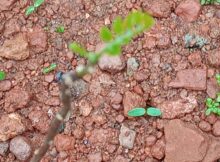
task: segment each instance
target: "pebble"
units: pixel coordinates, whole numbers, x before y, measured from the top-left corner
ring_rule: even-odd
[[[136,71],[138,70],[139,64],[136,58],[132,57],[130,57],[127,61],[127,74],[128,76],[132,76],[135,72]]]
[[[10,90],[12,86],[11,82],[8,80],[2,80],[4,81],[0,81],[0,92],[2,92]]]
[[[56,135],[56,136],[54,140],[54,143],[57,150],[57,151],[61,152],[59,151],[64,151],[73,150],[75,146],[75,138],[71,136],[67,135],[60,134]]]
[[[136,135],[136,132],[123,125],[122,125],[120,130],[119,139],[120,145],[128,149],[132,149],[133,148]]]
[[[8,151],[9,145],[9,143],[7,142],[0,142],[0,154],[1,156],[5,156],[7,151]]]
[[[214,124],[212,130],[212,131],[215,136],[220,136],[220,120],[217,120]]]
[[[26,138],[22,136],[18,136],[14,138],[10,141],[10,150],[16,157],[18,159],[22,161],[25,161],[29,159],[31,155],[32,151],[32,148],[29,140]]]
[[[209,123],[205,121],[201,121],[199,124],[199,128],[203,131],[207,132],[211,131],[212,128],[210,124]]]

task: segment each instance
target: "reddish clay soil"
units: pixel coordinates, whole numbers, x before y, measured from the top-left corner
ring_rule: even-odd
[[[155,18],[156,24],[151,30],[134,39],[132,43],[123,48],[123,53],[120,57],[112,58],[106,57],[102,59],[92,75],[87,75],[81,80],[74,84],[72,88],[73,97],[72,106],[73,110],[69,120],[63,125],[53,144],[43,159],[42,162],[134,162],[217,162],[220,157],[220,118],[214,115],[205,116],[205,106],[204,102],[207,97],[214,98],[219,89],[214,78],[216,73],[220,73],[220,11],[219,6],[213,5],[201,6],[197,0],[56,0],[48,0],[34,13],[29,16],[25,16],[25,9],[32,3],[28,0],[0,0],[0,70],[7,72],[7,77],[4,81],[0,81],[0,162],[28,161],[36,148],[40,146],[46,134],[50,123],[54,115],[62,106],[59,99],[59,88],[54,78],[56,72],[74,70],[77,65],[86,64],[86,60],[71,53],[68,48],[68,44],[73,41],[77,41],[92,51],[100,49],[99,29],[104,25],[110,25],[113,19],[118,15],[124,16],[133,9],[142,9],[152,14]],[[128,118],[127,113],[132,107],[155,106],[161,109],[163,117],[148,117]],[[42,69],[55,62],[58,66],[52,73],[44,75]],[[55,32],[56,26],[62,25],[66,28],[63,34]],[[188,35],[194,35],[195,39],[186,41]]]

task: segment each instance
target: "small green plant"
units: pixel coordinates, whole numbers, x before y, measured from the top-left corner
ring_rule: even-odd
[[[97,52],[89,52],[84,48],[80,45],[78,43],[74,42],[69,45],[69,47],[72,51],[80,56],[88,59],[89,66],[85,67],[81,66],[76,69],[77,75],[78,73],[80,77],[81,76],[89,71],[91,71],[91,67],[95,65],[98,61],[102,55],[107,54],[111,56],[113,56],[120,55],[122,46],[128,44],[132,39],[134,37],[148,29],[154,24],[154,19],[149,15],[140,11],[134,11],[129,14],[126,18],[122,19],[121,17],[117,17],[113,22],[111,27],[111,31],[108,27],[105,26],[101,28],[100,33],[100,37],[105,44],[105,47],[101,50]]]
[[[153,117],[157,116],[161,116],[162,114],[160,109],[152,107],[148,107],[150,108],[135,108],[133,109],[128,112],[128,116],[132,117],[145,116],[143,115],[155,116]]]
[[[56,28],[56,32],[59,33],[64,33],[65,31],[65,30],[64,26],[59,26]]]
[[[207,108],[206,111],[206,115],[210,115],[211,113],[218,114],[216,115],[220,116],[220,93],[218,93],[217,92],[216,97],[215,99],[209,98],[206,99],[206,104]],[[216,75],[215,77],[218,84],[219,86],[220,84],[220,74],[216,74]]]
[[[216,80],[218,84],[219,86],[220,84],[220,74],[216,74],[215,78],[216,76]]]
[[[53,63],[48,67],[44,68],[42,72],[45,74],[46,74],[54,70],[57,66],[57,64]]]
[[[219,4],[220,2],[220,0],[200,0],[201,5],[215,4],[215,3]]]
[[[0,71],[0,81],[4,80],[6,77],[6,73],[4,71]]]
[[[35,0],[33,5],[32,5],[27,8],[25,13],[26,15],[27,16],[33,13],[33,12],[37,10],[37,8],[41,6],[45,0]]]
[[[207,105],[206,114],[207,116],[211,114],[212,113],[216,114],[220,116],[220,106],[219,108],[220,104],[220,93],[218,93],[216,99],[207,98],[206,101],[206,107]]]

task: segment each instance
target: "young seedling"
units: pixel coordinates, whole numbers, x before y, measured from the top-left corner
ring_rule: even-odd
[[[216,97],[215,99],[209,98],[206,99],[206,104],[207,108],[205,113],[207,114],[205,115],[210,115],[211,113],[218,114],[216,115],[220,116],[220,93],[218,93],[217,92]],[[216,74],[216,75],[215,77],[217,82],[220,86],[220,74]]]
[[[220,0],[200,0],[201,5],[206,5],[213,4],[217,3],[218,5],[220,2]]]
[[[128,116],[133,117],[137,117],[147,115],[155,117],[157,116],[161,116],[162,114],[160,109],[152,107],[148,107],[150,108],[135,108],[131,110],[128,112]]]
[[[148,29],[153,26],[154,22],[153,18],[149,15],[140,11],[134,11],[129,14],[125,19],[118,17],[114,20],[110,30],[108,27],[103,27],[100,31],[100,35],[101,39],[105,42],[104,48],[97,52],[89,52],[76,42],[70,43],[69,48],[75,53],[80,55],[78,56],[84,57],[88,59],[88,64],[84,66],[77,67],[76,71],[73,71],[65,73],[58,73],[56,76],[57,80],[60,80],[60,98],[62,102],[63,108],[56,115],[52,122],[45,140],[42,145],[39,149],[35,150],[34,155],[30,162],[39,162],[45,154],[52,143],[53,140],[65,118],[70,110],[72,109],[71,104],[72,97],[69,89],[73,82],[74,82],[81,78],[85,75],[92,72],[94,67],[98,62],[101,57],[105,54],[107,54],[111,56],[120,55],[122,46],[128,44],[133,38],[142,33]]]
[[[64,26],[59,26],[56,28],[56,32],[59,33],[64,33],[65,31],[65,30]]]
[[[25,16],[28,16],[33,13],[33,12],[37,10],[37,8],[41,6],[43,4],[44,0],[35,0],[33,5],[29,6],[26,10],[25,14],[27,15]]]
[[[219,86],[220,84],[220,74],[216,74],[216,80],[218,84]]]
[[[57,64],[53,63],[48,67],[45,68],[41,71],[45,74],[46,74],[54,70],[57,66]]]
[[[4,80],[6,77],[6,73],[4,71],[0,71],[0,81]]]

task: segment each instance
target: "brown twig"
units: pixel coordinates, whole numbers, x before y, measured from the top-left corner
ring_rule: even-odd
[[[39,149],[35,150],[34,154],[30,162],[40,162],[40,161],[46,153],[48,149],[52,143],[54,138],[58,132],[60,126],[63,121],[70,110],[71,108],[71,93],[69,88],[72,83],[73,82],[79,79],[79,77],[73,72],[69,72],[65,74],[63,74],[61,81],[61,85],[60,89],[61,95],[60,93],[60,98],[63,104],[63,107],[60,112],[57,113],[52,122],[47,135],[43,144]]]

